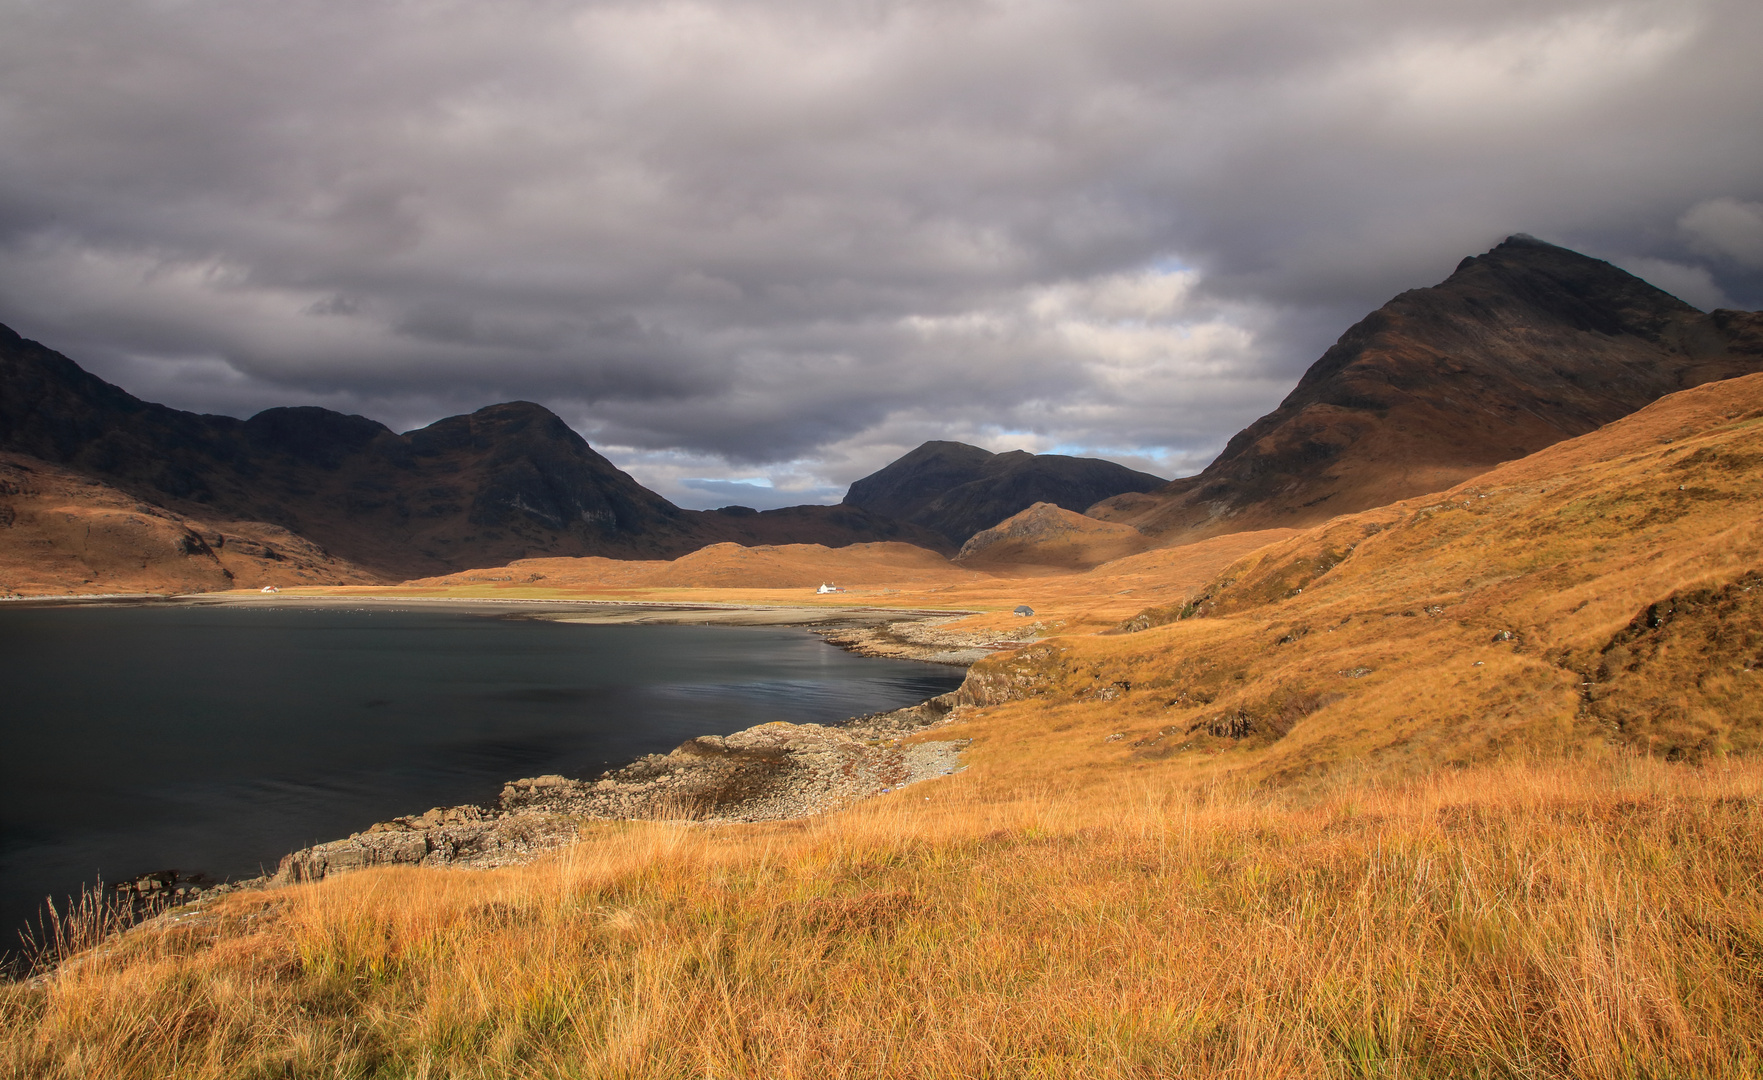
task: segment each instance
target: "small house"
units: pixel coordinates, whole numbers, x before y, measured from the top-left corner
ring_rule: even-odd
[[[1027,605],[1019,605],[1014,610],[1014,614],[1019,617],[1030,617],[1035,614],[1034,609]]]

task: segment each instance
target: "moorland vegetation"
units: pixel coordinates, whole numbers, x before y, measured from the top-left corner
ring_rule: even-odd
[[[1003,578],[903,564],[891,583],[879,562],[842,602],[982,607],[972,624],[1005,625],[1018,598],[1033,603],[1049,635],[975,664],[945,737],[971,738],[965,771],[811,819],[739,827],[672,821],[583,823],[581,843],[539,863],[485,872],[376,869],[278,890],[238,893],[80,951],[49,973],[0,989],[0,1063],[25,1076],[1147,1076],[1749,1076],[1763,1068],[1763,767],[1751,753],[1763,728],[1763,520],[1763,374],[1703,385],[1435,495],[1239,541],[1146,552],[1084,571]],[[509,574],[412,586],[427,595],[606,593],[758,599],[771,593],[665,580],[596,583],[585,565],[572,584]]]

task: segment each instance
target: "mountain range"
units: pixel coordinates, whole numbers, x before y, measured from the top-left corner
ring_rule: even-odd
[[[915,521],[853,501],[760,511],[738,505],[705,512],[681,509],[619,470],[547,408],[530,402],[501,403],[400,434],[366,418],[314,407],[271,408],[246,419],[192,413],[140,400],[48,348],[0,326],[0,444],[10,479],[0,482],[0,550],[12,579],[38,578],[27,567],[49,560],[57,588],[114,580],[131,566],[172,587],[222,588],[276,578],[314,584],[407,579],[537,557],[671,558],[721,542],[756,545],[902,542],[952,555],[967,535],[959,521],[977,521],[969,533],[1047,497],[1080,507],[1108,495],[1157,487],[1163,480],[1100,461],[1021,453],[999,455],[954,443],[937,444],[1004,467],[965,469],[948,487],[991,474],[1002,480],[991,492],[968,490],[947,506],[914,505]],[[267,546],[269,557],[246,560],[241,551]]]
[[[124,586],[185,589],[406,580],[537,558],[671,559],[721,542],[745,545],[908,543],[995,573],[1038,566],[1074,569],[1145,550],[1228,533],[1305,525],[1455,485],[1501,463],[1595,429],[1674,391],[1763,369],[1763,314],[1733,311],[1702,312],[1608,263],[1521,235],[1463,262],[1441,285],[1404,292],[1351,328],[1307,371],[1279,407],[1241,431],[1200,475],[1169,482],[1104,460],[988,450],[956,442],[932,440],[850,486],[842,505],[685,511],[619,470],[544,406],[506,402],[399,434],[372,420],[314,407],[270,408],[247,419],[191,413],[140,400],[46,347],[0,326],[0,591],[73,591]]]

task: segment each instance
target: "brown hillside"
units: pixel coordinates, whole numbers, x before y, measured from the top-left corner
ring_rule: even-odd
[[[265,586],[366,584],[380,580],[373,575],[332,556],[297,535],[261,522],[214,522],[171,513],[79,473],[22,455],[0,453],[0,595],[60,595],[90,593],[179,593]]]
[[[1146,610],[1115,636],[1063,639],[983,662],[969,679],[977,700],[998,703],[978,730],[1011,741],[1023,724],[1069,732],[1036,748],[1036,762],[1080,763],[1097,779],[1165,759],[1211,761],[1260,776],[1297,777],[1343,767],[1415,770],[1503,755],[1620,743],[1663,756],[1696,759],[1763,748],[1763,435],[1763,373],[1683,391],[1596,432],[1499,468],[1443,494],[1341,518],[1256,551],[1178,604]]]
[[[588,598],[607,601],[733,604],[788,608],[952,609],[977,612],[945,626],[949,633],[985,638],[1032,628],[1045,632],[1082,633],[1108,629],[1148,605],[1183,601],[1227,565],[1259,547],[1293,535],[1292,529],[1235,534],[1127,557],[1081,573],[1024,573],[1014,566],[996,573],[959,566],[911,545],[877,543],[832,549],[807,544],[750,549],[721,544],[671,561],[632,561],[597,558],[527,560],[386,587],[350,589],[350,595],[556,600]],[[822,581],[848,590],[819,596],[814,591]],[[1011,614],[1022,603],[1036,611],[1031,620]]]
[[[1149,542],[1144,534],[1132,527],[1093,519],[1050,503],[1040,502],[969,538],[955,558],[963,566],[998,573],[1052,573],[1085,570],[1144,550]]]
[[[1466,259],[1442,285],[1403,293],[1350,329],[1306,374],[1280,407],[1238,434],[1207,470],[1146,495],[1120,495],[1089,508],[1091,516],[1134,525],[1168,543],[1243,529],[1304,525],[1450,487],[1492,467],[1597,428],[1676,390],[1763,369],[1763,314],[1728,311],[1705,314],[1607,263],[1528,238],[1513,237],[1483,256]]]

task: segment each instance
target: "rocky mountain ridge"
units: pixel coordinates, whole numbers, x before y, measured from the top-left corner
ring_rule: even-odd
[[[622,558],[671,558],[721,541],[749,544],[904,542],[951,553],[954,548],[930,531],[855,507],[802,506],[762,512],[736,508],[701,512],[681,509],[620,471],[547,408],[527,401],[497,404],[400,435],[367,418],[311,407],[268,409],[246,420],[186,412],[140,400],[49,349],[0,326],[0,450],[90,478],[98,485],[172,516],[204,521],[253,522],[298,536],[321,554],[305,584],[399,580],[537,557],[600,555]],[[164,545],[118,537],[119,548],[96,553],[91,578],[116,586],[115,575],[95,566],[136,563],[139,570],[163,561]],[[75,484],[66,509],[76,517],[91,516]],[[328,575],[321,570],[326,559],[351,570]],[[191,576],[167,568],[168,585]]]
[[[1089,516],[1135,526],[1163,544],[1252,529],[1298,527],[1453,486],[1494,466],[1601,427],[1677,390],[1763,370],[1763,314],[1723,310],[1707,314],[1605,262],[1518,234],[1483,255],[1464,259],[1446,282],[1401,294],[1348,330],[1306,373],[1279,407],[1236,435],[1206,470],[1148,493],[1114,496],[1086,509]]]

